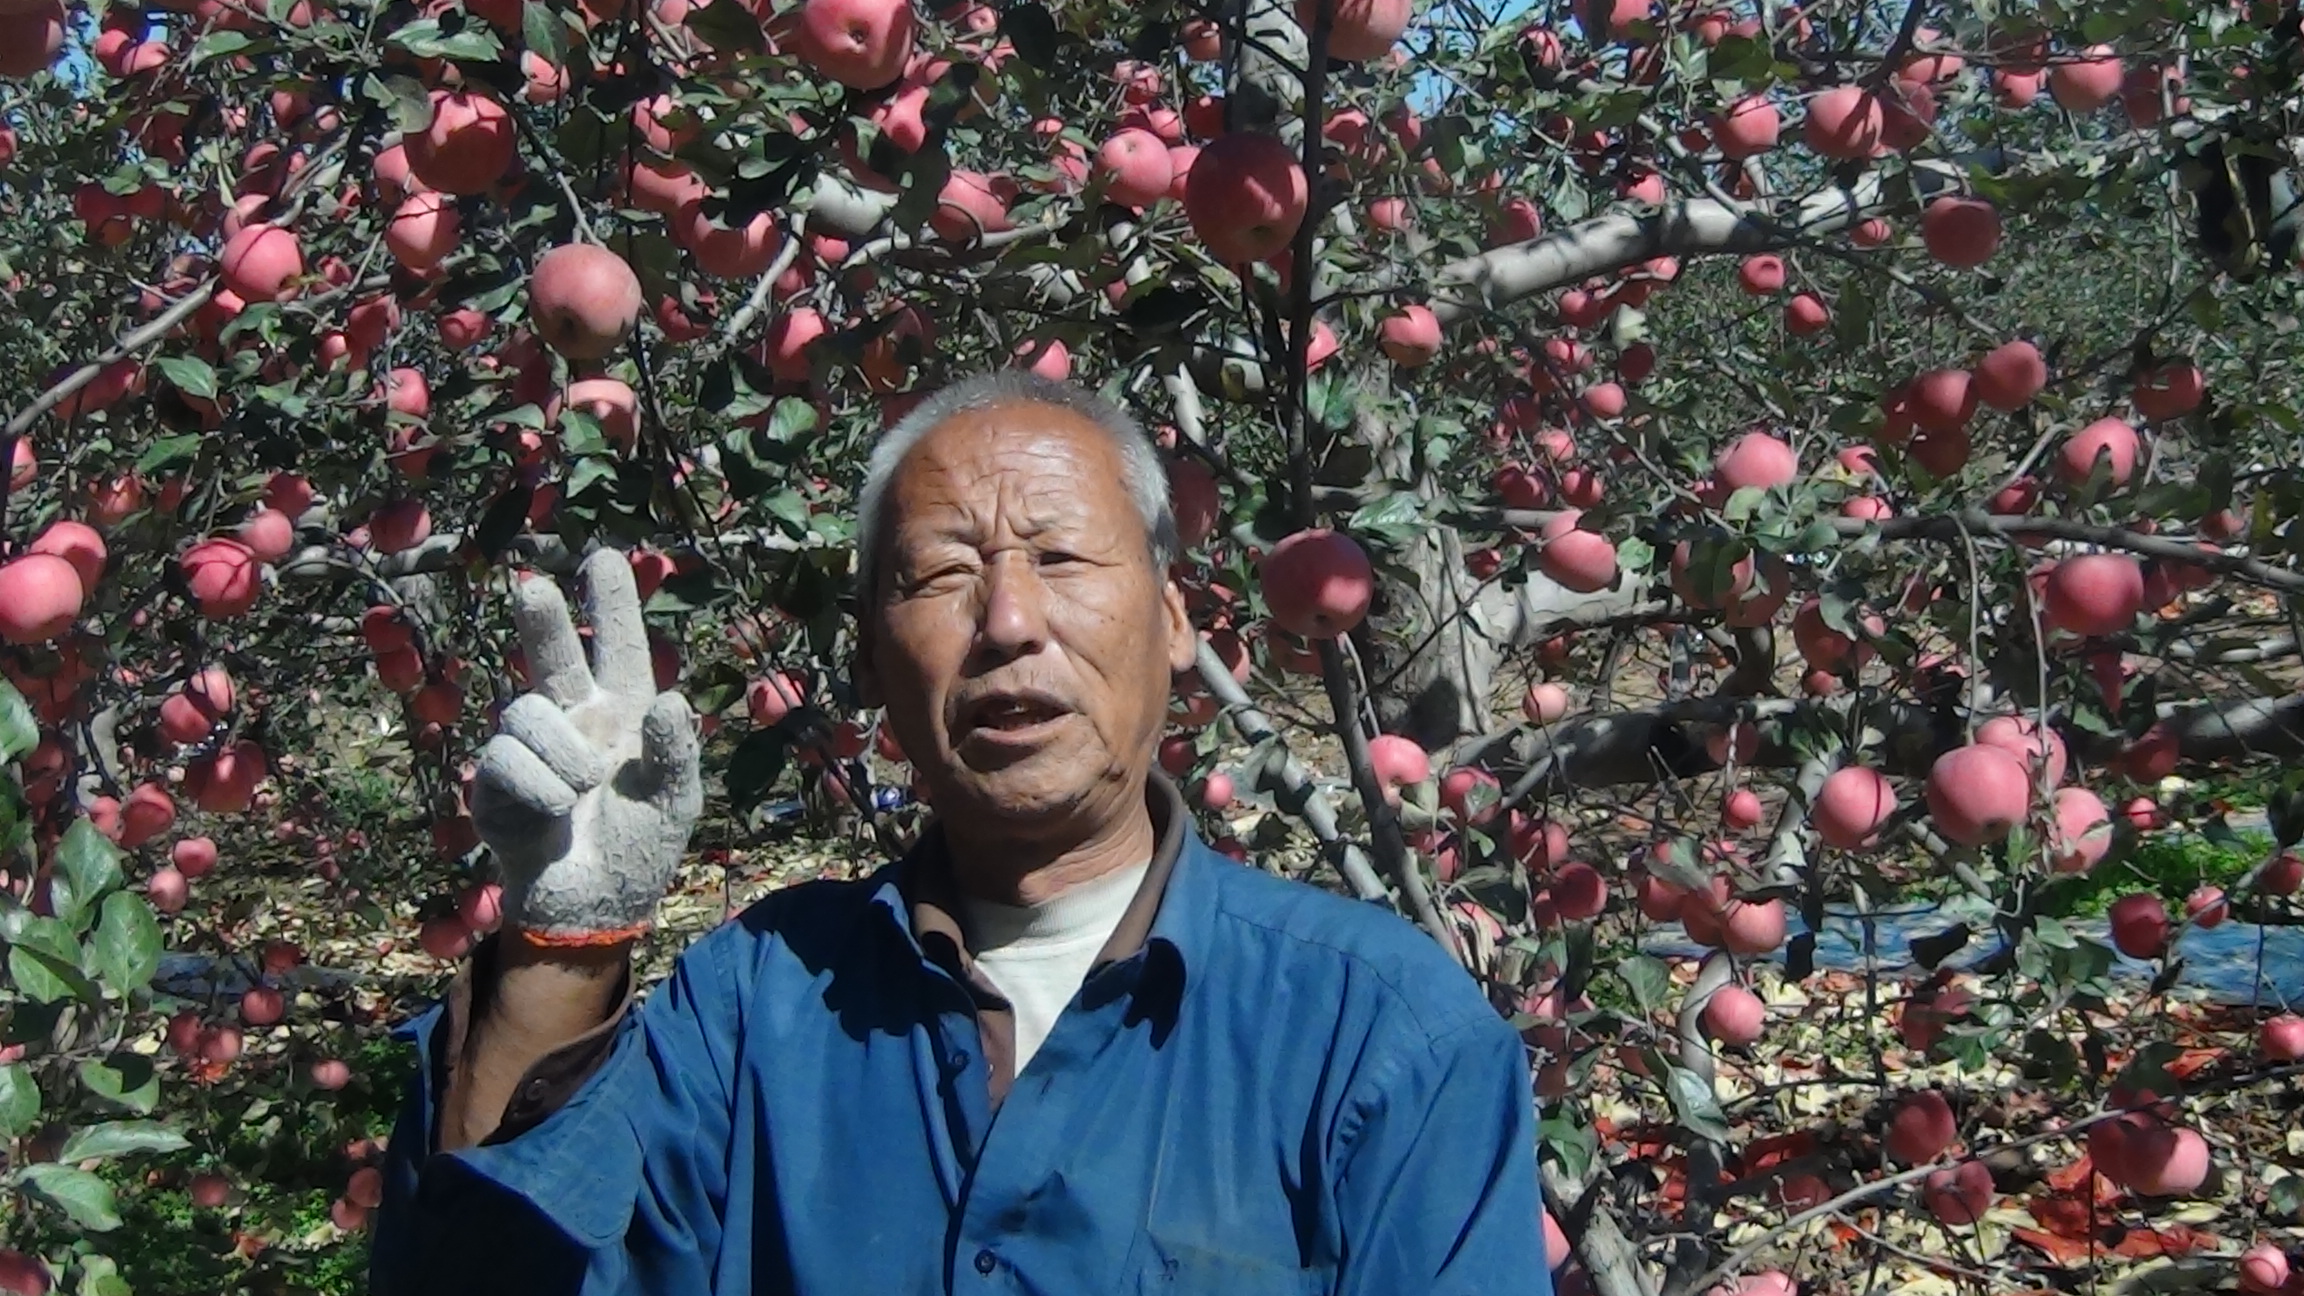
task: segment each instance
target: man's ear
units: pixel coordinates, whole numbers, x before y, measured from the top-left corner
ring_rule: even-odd
[[[1187,673],[1195,670],[1199,641],[1198,633],[1191,621],[1182,589],[1172,576],[1164,581],[1162,599],[1167,621],[1169,657],[1172,673]]]

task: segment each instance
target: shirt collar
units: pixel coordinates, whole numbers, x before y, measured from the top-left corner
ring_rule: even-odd
[[[1109,965],[1128,961],[1157,943],[1178,954],[1177,937],[1186,935],[1185,926],[1165,901],[1177,888],[1180,875],[1200,871],[1185,862],[1201,848],[1179,788],[1162,772],[1154,768],[1148,775],[1145,797],[1156,834],[1156,845],[1144,878],[1092,967],[1091,976]],[[933,958],[947,951],[957,965],[946,968],[971,983],[971,963],[957,916],[949,858],[942,828],[933,821],[895,871],[893,895],[882,895],[906,920],[906,926],[923,953]]]

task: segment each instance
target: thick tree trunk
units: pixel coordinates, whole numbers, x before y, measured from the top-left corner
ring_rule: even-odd
[[[1411,579],[1386,583],[1387,638],[1374,647],[1377,712],[1385,730],[1406,735],[1428,750],[1442,750],[1465,738],[1492,733],[1499,727],[1494,706],[1499,677],[1509,657],[1564,631],[1594,625],[1642,611],[1648,604],[1638,583],[1626,578],[1616,588],[1594,594],[1576,593],[1537,573],[1515,588],[1475,580],[1465,568],[1461,538],[1453,528],[1435,526],[1418,535],[1402,557]]]

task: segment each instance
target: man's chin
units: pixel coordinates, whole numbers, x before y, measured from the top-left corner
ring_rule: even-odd
[[[1022,826],[1060,820],[1077,812],[1092,798],[1100,783],[1101,762],[1091,763],[1070,752],[1050,751],[988,768],[965,765],[954,771],[949,791],[940,790],[934,798],[940,813],[963,812],[992,822],[1007,822]]]

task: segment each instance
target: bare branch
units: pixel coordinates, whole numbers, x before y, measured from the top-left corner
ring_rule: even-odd
[[[1321,843],[1324,853],[1360,899],[1389,902],[1389,893],[1358,846],[1341,833],[1335,807],[1287,745],[1267,716],[1254,705],[1207,640],[1200,641],[1196,669],[1209,691],[1222,703],[1236,730],[1250,744],[1274,743],[1281,754],[1279,760],[1263,763],[1261,780],[1280,806],[1303,821]]]

